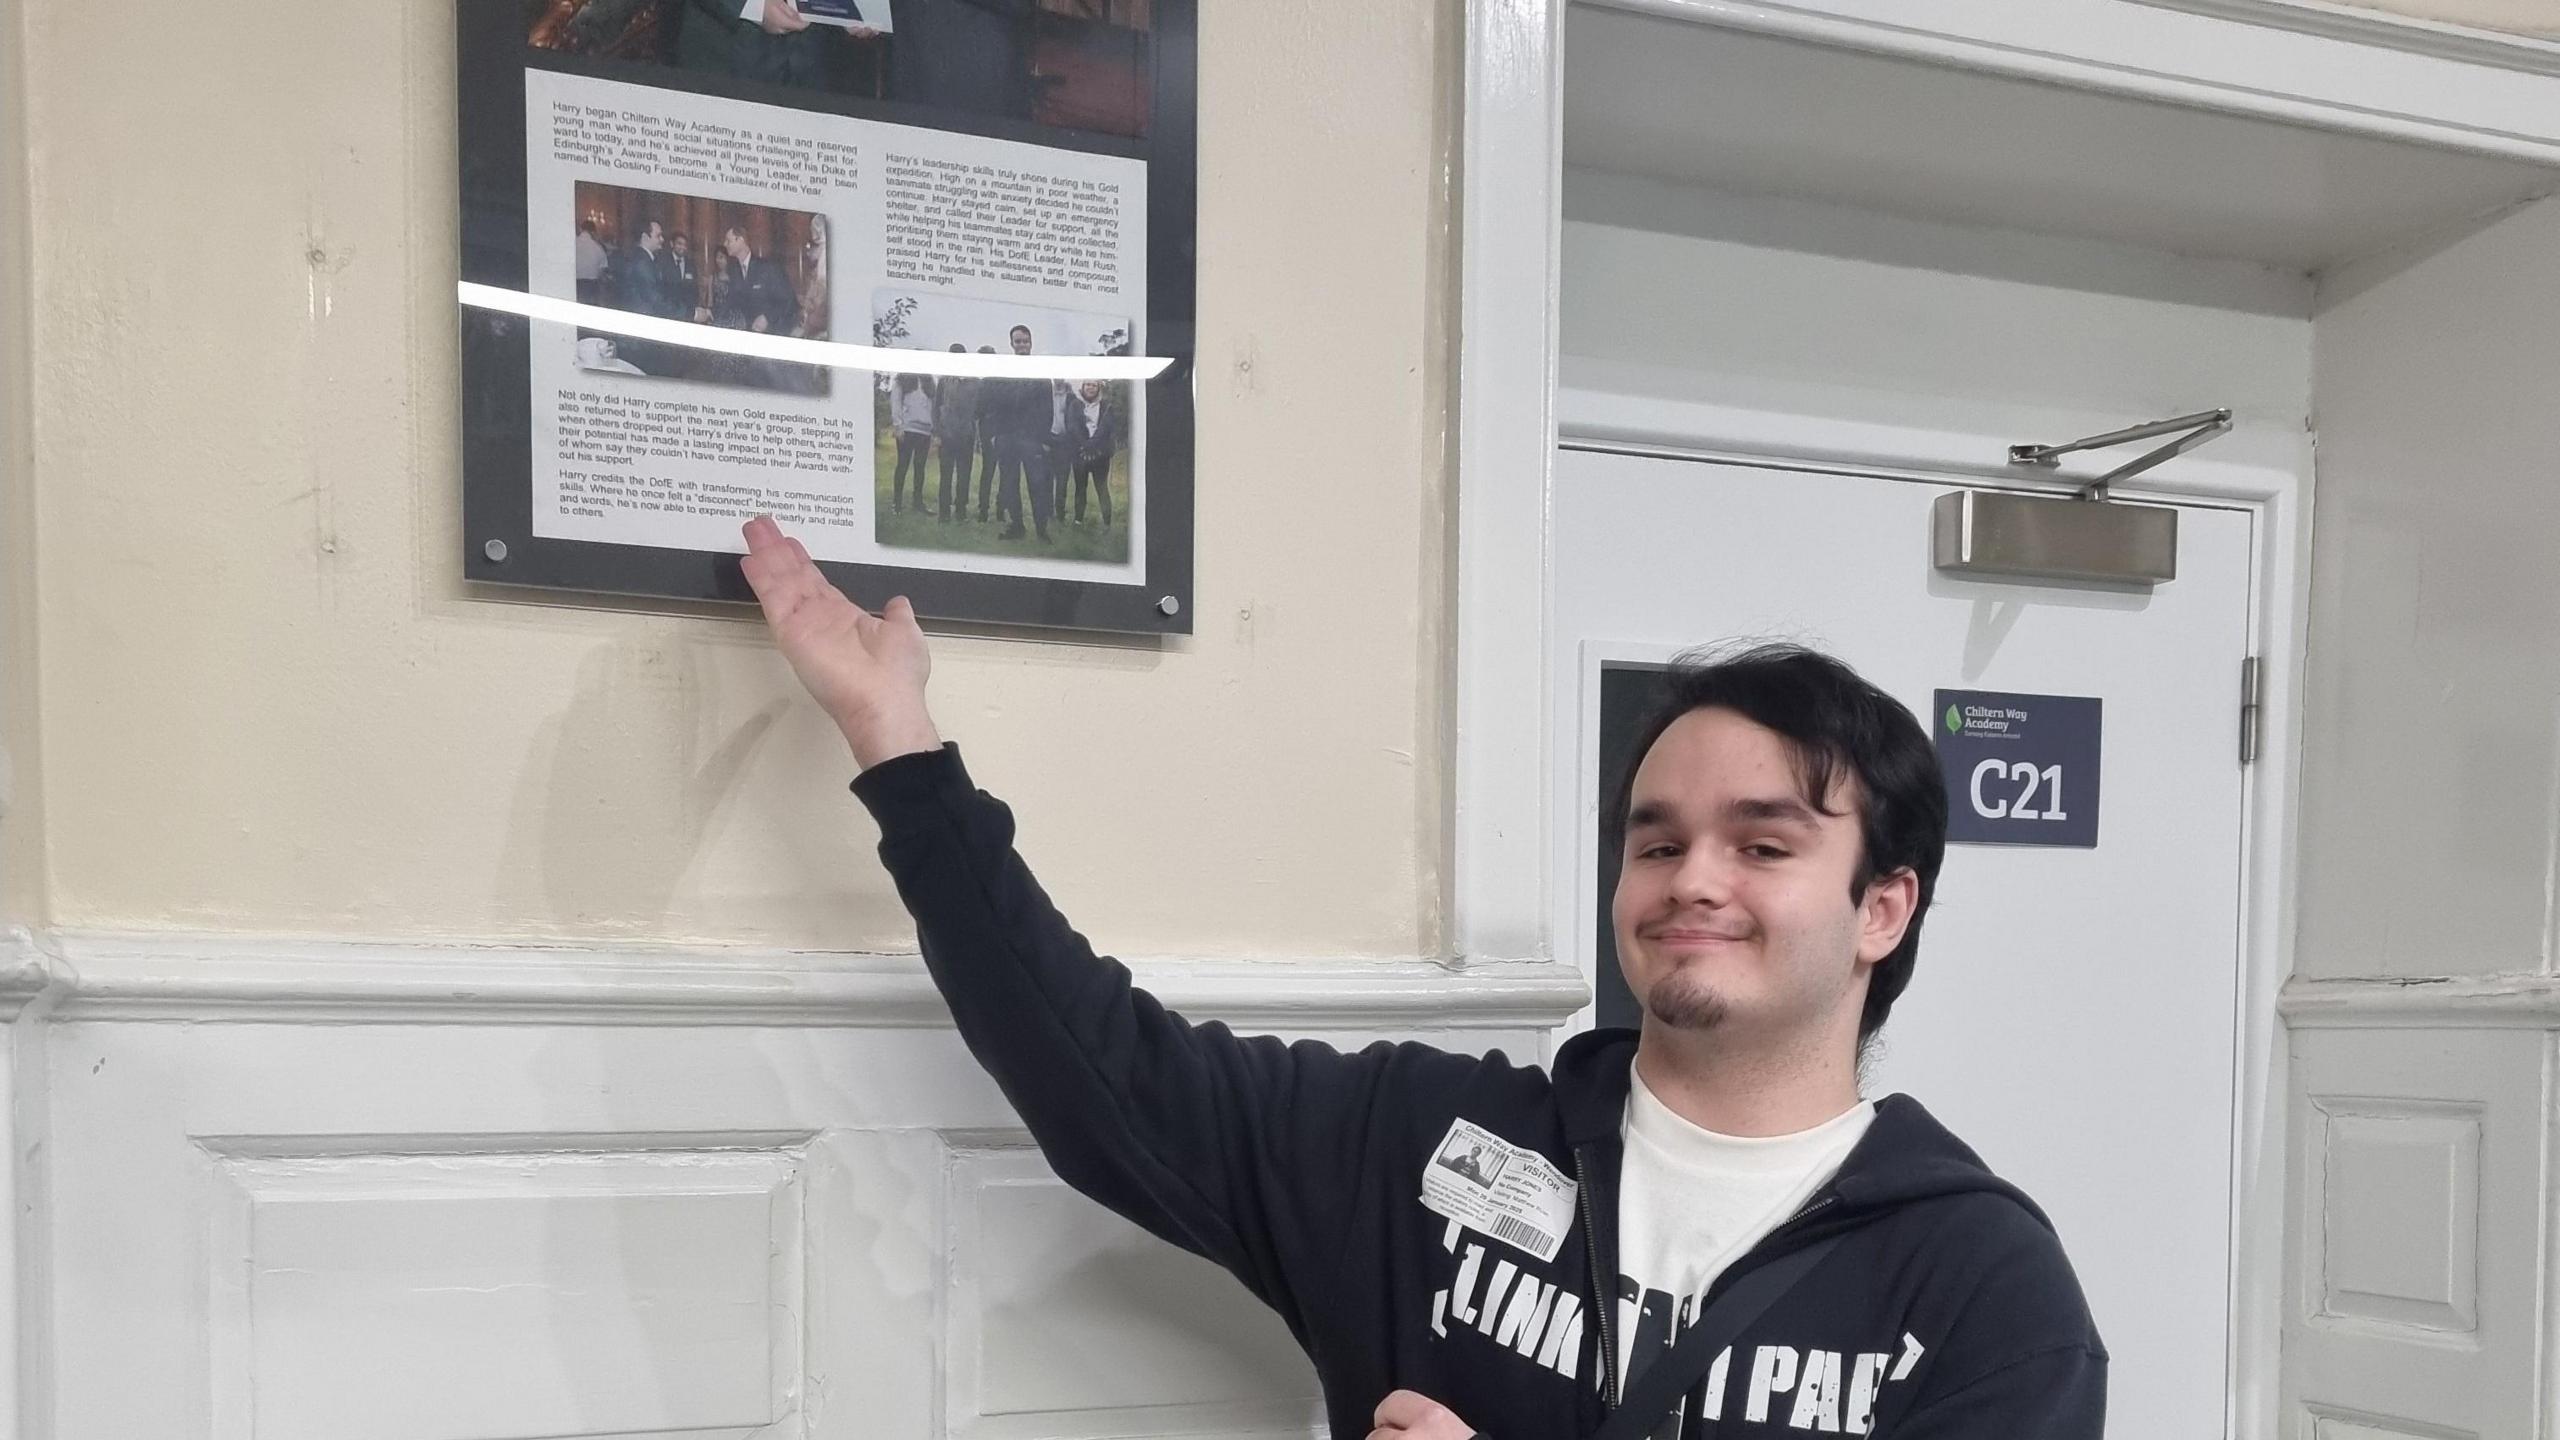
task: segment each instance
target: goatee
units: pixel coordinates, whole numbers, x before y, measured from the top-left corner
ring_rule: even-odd
[[[1705,1030],[1714,1028],[1725,1019],[1729,1009],[1721,995],[1707,986],[1683,982],[1683,977],[1674,975],[1653,985],[1646,998],[1646,1011],[1653,1020],[1667,1028],[1685,1030]]]

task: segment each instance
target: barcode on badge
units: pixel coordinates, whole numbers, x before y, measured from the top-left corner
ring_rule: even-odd
[[[1561,1238],[1524,1223],[1506,1214],[1497,1214],[1491,1217],[1490,1230],[1494,1237],[1542,1256],[1551,1257],[1561,1244]]]

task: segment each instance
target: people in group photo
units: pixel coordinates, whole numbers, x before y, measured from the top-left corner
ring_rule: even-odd
[[[896,449],[896,468],[893,483],[893,514],[904,509],[908,477],[912,470],[917,506],[923,507],[929,450],[936,430],[936,392],[932,378],[913,374],[895,375],[892,385],[891,407]]]
[[[1124,564],[1136,546],[1133,388],[1129,382],[1044,374],[1045,358],[1028,374],[927,374],[908,369],[874,371],[869,388],[874,428],[873,542],[886,548],[1051,558],[1072,564]],[[928,353],[965,365],[965,356],[1057,357],[1061,369],[1131,352],[1134,324],[1124,316],[1063,311],[885,287],[870,297],[874,346]]]
[[[936,414],[936,433],[940,464],[937,517],[939,523],[950,524],[956,507],[965,520],[968,509],[972,466],[978,450],[978,415],[980,386],[985,382],[975,378],[955,376],[942,380]],[[966,353],[968,347],[955,341],[948,347],[951,353]]]
[[[751,227],[752,216],[714,226],[706,277],[687,233],[673,229],[670,217],[706,218],[704,203],[684,197],[597,187],[592,204],[582,203],[573,257],[580,301],[639,315],[774,335],[823,340],[830,338],[829,231],[825,215],[807,215],[802,239],[793,243],[791,216],[773,211]],[[612,364],[590,362],[600,351],[582,343],[598,336],[594,330],[581,332],[581,368],[745,385],[809,395],[826,394],[829,382],[824,367],[690,346],[665,339],[616,336],[609,348]],[[774,238],[762,245],[754,236],[768,233]]]
[[[1111,470],[1120,446],[1121,419],[1114,397],[1102,382],[901,374],[888,380],[887,424],[894,438],[890,513],[931,510],[937,524],[971,521],[971,490],[977,491],[976,522],[1002,518],[1008,527],[999,538],[1051,540],[1052,525],[1114,524]],[[1028,327],[1016,327],[1016,353],[1030,354]],[[950,344],[950,353],[968,353],[965,343]],[[938,473],[929,504],[927,481]]]

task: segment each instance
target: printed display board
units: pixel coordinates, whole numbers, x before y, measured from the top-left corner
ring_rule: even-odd
[[[905,593],[924,617],[1156,634],[1191,629],[1196,0],[460,0],[459,48],[465,576],[475,581],[692,599],[749,599],[736,563],[745,519],[770,513],[862,604]]]

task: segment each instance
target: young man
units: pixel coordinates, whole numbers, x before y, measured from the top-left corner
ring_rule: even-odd
[[[980,421],[994,437],[1000,469],[999,509],[1009,522],[1000,539],[1023,539],[1025,508],[1041,542],[1050,541],[1049,524],[1053,478],[1048,466],[1048,450],[1053,422],[1050,382],[1035,377],[987,380],[979,393]],[[1016,323],[1008,332],[1009,346],[1016,356],[1032,355],[1035,341],[1029,326]]]
[[[969,491],[978,438],[980,379],[949,375],[941,380],[937,397],[936,418],[940,471],[938,522],[951,523],[955,506],[955,469],[957,476],[957,510],[965,521],[969,504]],[[948,348],[950,353],[967,353],[965,344],[953,341]]]
[[[1767,1268],[1818,1252],[1821,1260],[1747,1322],[1660,1416],[1638,1417],[1651,1436],[1875,1435],[1890,1440],[2098,1440],[2107,1358],[2061,1247],[2040,1212],[1907,1097],[1860,1101],[1856,1061],[1908,980],[1944,844],[1946,808],[1930,741],[1905,709],[1831,659],[1773,648],[1677,670],[1610,815],[1626,861],[1613,912],[1623,968],[1646,1013],[1641,1032],[1599,1031],[1567,1042],[1552,1071],[1383,1042],[1355,1055],[1192,1025],[1163,1009],[1067,926],[1013,851],[1010,813],[974,786],[926,711],[927,647],[903,599],[875,617],[850,604],[771,521],[749,524],[746,570],[783,654],[850,744],[891,871],[960,1030],[1066,1182],[1165,1239],[1221,1263],[1282,1316],[1317,1365],[1334,1435],[1533,1440],[1590,1434],[1702,1310]]]
[[[797,294],[779,263],[756,252],[741,226],[731,225],[722,231],[721,246],[733,264],[730,287],[716,304],[711,324],[786,336],[801,316]]]

